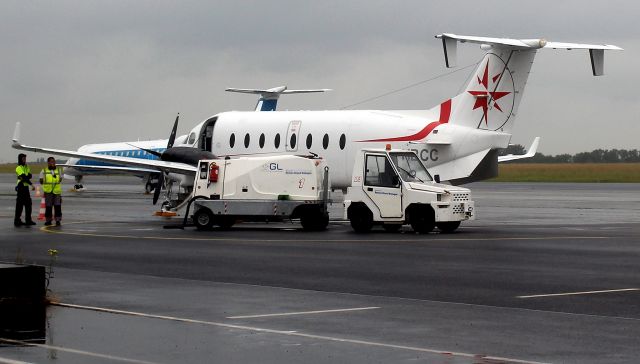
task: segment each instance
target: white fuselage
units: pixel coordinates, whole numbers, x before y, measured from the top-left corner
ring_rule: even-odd
[[[364,110],[360,111],[284,111],[262,112],[227,112],[215,115],[195,127],[187,138],[194,143],[184,145],[205,149],[217,155],[304,154],[314,153],[325,159],[330,170],[332,188],[345,188],[349,186],[355,155],[362,148],[383,148],[389,143],[394,148],[415,150],[424,164],[435,174],[440,174],[443,181],[467,177],[490,149],[507,147],[510,134],[475,129],[439,122],[439,114],[432,111],[386,111]],[[210,134],[210,141],[205,140]]]

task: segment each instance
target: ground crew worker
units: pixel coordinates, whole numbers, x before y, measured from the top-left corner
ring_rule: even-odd
[[[55,208],[55,216],[56,226],[60,226],[62,215],[61,206],[62,200],[61,196],[62,190],[62,172],[56,165],[55,158],[49,157],[47,161],[48,166],[40,172],[40,181],[44,193],[45,201],[45,225],[48,226],[52,225],[52,208]]]
[[[16,167],[17,183],[15,188],[17,195],[14,222],[14,226],[29,225],[35,225],[35,222],[31,219],[32,207],[32,201],[30,195],[29,188],[35,189],[31,181],[32,175],[29,167],[26,163],[26,155],[21,152],[18,156],[18,166]],[[21,217],[24,206],[25,214],[25,222],[21,222]]]

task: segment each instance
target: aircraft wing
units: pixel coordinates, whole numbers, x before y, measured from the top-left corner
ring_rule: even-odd
[[[532,143],[526,154],[520,155],[515,155],[511,154],[503,156],[499,156],[498,159],[498,163],[503,162],[521,159],[531,158],[534,157],[537,151],[538,145],[539,145],[540,137],[536,137]]]
[[[57,155],[76,158],[85,159],[127,166],[137,168],[141,168],[161,172],[169,172],[190,175],[197,173],[197,167],[184,163],[172,162],[157,160],[150,160],[127,157],[113,156],[100,154],[80,152],[23,145],[19,142],[20,128],[20,123],[16,123],[16,127],[12,141],[12,148],[24,150],[33,152]]]
[[[132,167],[114,166],[89,165],[62,164],[56,164],[59,166],[71,168],[82,171],[85,170],[96,170],[115,171],[119,171],[125,173],[157,173],[160,171],[152,169]]]

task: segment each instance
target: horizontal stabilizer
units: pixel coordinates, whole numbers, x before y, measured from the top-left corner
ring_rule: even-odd
[[[317,93],[331,91],[331,89],[315,89],[293,90],[287,89],[287,86],[281,86],[268,89],[252,89],[230,88],[225,89],[225,91],[238,93],[253,94],[260,95],[260,98],[256,106],[255,111],[275,111],[277,106],[277,101],[281,94],[290,94],[313,93]]]
[[[595,76],[599,76],[604,74],[604,50],[624,50],[618,46],[605,44],[585,44],[579,43],[549,42],[542,38],[538,39],[519,39],[467,36],[448,33],[436,35],[436,38],[442,39],[445,59],[445,63],[448,68],[455,67],[457,55],[456,43],[475,43],[488,47],[511,48],[519,50],[534,50],[544,48],[573,50],[574,49],[584,49],[589,50],[593,74]]]

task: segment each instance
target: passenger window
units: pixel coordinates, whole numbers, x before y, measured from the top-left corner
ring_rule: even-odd
[[[265,141],[265,136],[263,132],[260,136],[259,141],[259,147],[262,149],[264,147]]]
[[[381,187],[398,187],[398,178],[389,161],[386,156],[374,155],[367,155],[365,169],[365,185]]]
[[[342,151],[345,147],[346,143],[346,138],[345,134],[342,134],[340,137],[339,142],[339,146]]]
[[[245,148],[248,148],[250,143],[250,136],[248,132],[245,136],[244,140],[244,144]]]
[[[308,134],[306,140],[306,145],[307,149],[310,149],[312,145],[312,135],[310,134]]]
[[[328,134],[325,134],[323,138],[323,148],[326,150],[328,147],[329,142],[329,138]]]
[[[296,134],[292,134],[290,140],[290,147],[291,149],[295,149],[296,143]]]
[[[235,135],[236,134],[232,133],[229,140],[229,144],[230,148],[233,148],[235,144]]]
[[[280,133],[276,134],[274,141],[274,144],[276,149],[279,148],[280,142],[280,134],[278,134]]]

